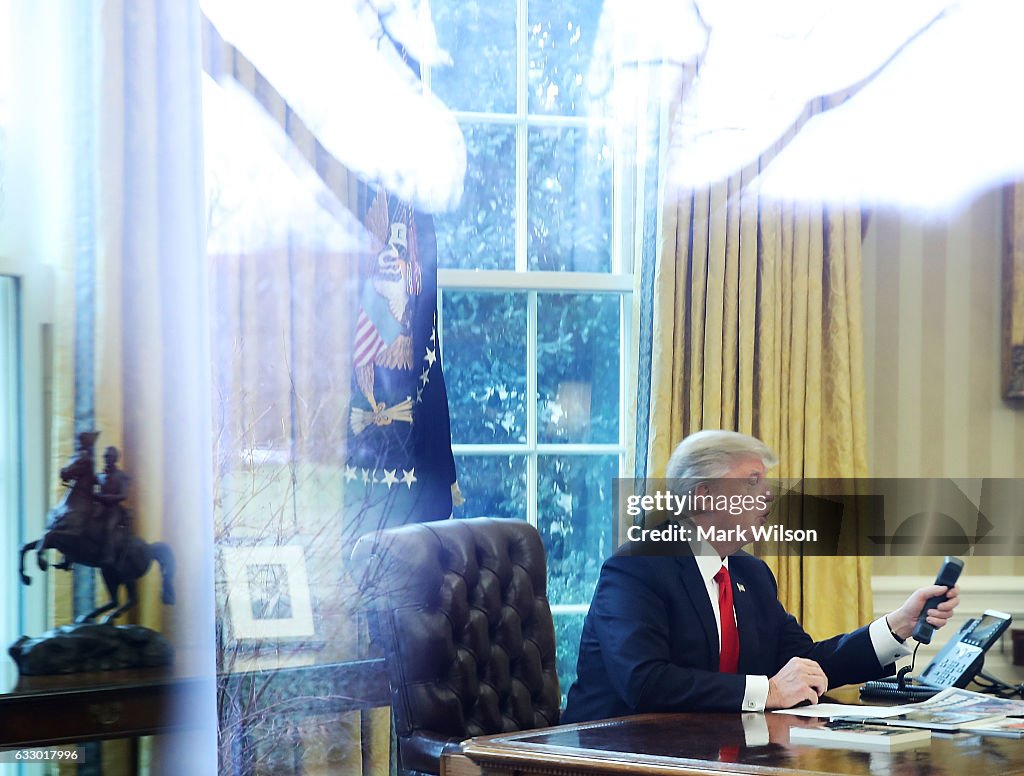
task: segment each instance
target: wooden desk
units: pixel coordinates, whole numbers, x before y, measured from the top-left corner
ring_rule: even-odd
[[[44,746],[165,733],[189,728],[189,719],[175,714],[175,710],[193,708],[213,698],[213,676],[205,679],[179,675],[169,667],[46,676],[22,676],[13,690],[0,695],[0,748]]]
[[[789,744],[790,727],[820,724],[814,720],[774,714],[763,715],[768,725],[768,743],[748,746],[741,714],[731,714],[653,714],[470,739],[462,744],[462,756],[445,756],[441,773],[451,775],[469,773],[476,767],[487,776],[617,776],[647,774],[770,774],[777,776],[800,774],[842,775],[871,774],[918,776],[987,776],[1024,774],[1024,741],[971,735],[933,736],[930,746],[890,753]]]
[[[187,713],[212,699],[214,691],[214,677],[203,678],[181,674],[172,667],[162,667],[48,676],[22,676],[13,690],[0,695],[0,749],[42,747],[124,738],[131,739],[128,768],[131,774],[139,771],[139,736],[171,733],[196,727],[201,721]]]
[[[138,736],[163,735],[200,727],[204,719],[179,712],[214,703],[215,693],[219,695],[221,735],[238,749],[225,756],[236,764],[236,772],[249,773],[255,743],[249,740],[246,722],[272,714],[279,719],[296,720],[315,714],[338,714],[352,710],[387,706],[390,700],[383,659],[224,674],[216,679],[195,677],[183,666],[20,678],[14,690],[0,695],[0,749],[39,747],[121,738],[131,738],[132,772],[136,772]]]

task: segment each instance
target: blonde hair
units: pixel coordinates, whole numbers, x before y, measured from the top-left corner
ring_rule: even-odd
[[[683,491],[688,491],[697,484],[708,479],[724,477],[735,464],[737,458],[750,455],[759,458],[767,470],[778,464],[778,457],[764,442],[752,436],[728,430],[702,430],[686,437],[675,448],[666,467],[666,478],[680,481]]]

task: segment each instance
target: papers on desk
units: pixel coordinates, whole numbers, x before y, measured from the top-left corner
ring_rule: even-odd
[[[850,721],[861,721],[870,725],[892,726],[903,728],[920,728],[940,732],[956,733],[960,731],[983,727],[998,723],[1005,718],[998,715],[989,715],[938,710],[904,710],[904,713],[894,717],[881,718],[869,717],[840,717],[839,720]]]
[[[903,713],[902,707],[890,707],[828,703],[821,703],[796,708],[776,710],[770,713],[779,714],[786,714],[803,717],[818,717],[831,719],[841,717],[848,718],[883,718]]]
[[[813,717],[850,722],[867,722],[868,724],[924,728],[948,732],[963,731],[977,734],[1024,738],[1024,720],[1013,718],[1024,712],[1024,702],[999,698],[957,688],[949,688],[922,702],[887,707],[879,706],[824,703],[771,712],[778,714],[788,714],[801,717]]]
[[[999,730],[994,735],[1010,735],[1013,727],[1000,724],[1010,715],[1019,712],[1023,704],[1017,701],[998,698],[957,688],[948,688],[940,693],[925,701],[893,707],[887,711],[895,710],[899,712],[896,716],[888,714],[883,718],[872,716],[865,720],[872,724],[925,728],[943,732],[980,732],[984,729]]]
[[[922,709],[952,711],[961,713],[994,714],[1007,717],[1019,717],[1024,716],[1024,701],[1001,698],[970,691],[959,688],[947,688],[931,698],[923,702],[905,705],[900,708],[920,710]]]

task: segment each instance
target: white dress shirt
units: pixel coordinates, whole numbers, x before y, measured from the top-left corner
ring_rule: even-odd
[[[713,579],[723,565],[728,569],[729,558],[720,558],[714,550],[702,542],[699,547],[696,542],[693,547],[696,561],[708,595],[715,618],[719,641],[719,648],[721,648],[721,614],[719,610],[719,584]],[[883,666],[893,662],[898,658],[910,654],[910,649],[894,638],[884,617],[872,622],[869,628],[869,634],[878,660]],[[741,711],[764,711],[769,691],[769,677],[760,675],[746,675],[745,691]],[[731,614],[735,622],[735,610]]]

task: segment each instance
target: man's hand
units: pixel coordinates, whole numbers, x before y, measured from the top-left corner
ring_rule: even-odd
[[[791,708],[805,701],[816,704],[820,695],[824,694],[828,686],[827,678],[817,662],[804,658],[794,657],[774,676],[769,679],[769,690],[765,709]]]
[[[928,599],[945,593],[947,600],[939,604],[937,608],[930,609],[927,614],[927,622],[935,628],[942,628],[952,616],[954,608],[959,604],[959,589],[956,585],[952,589],[939,585],[932,585],[916,590],[899,609],[887,615],[886,619],[889,627],[900,639],[907,639],[912,633],[922,609]]]

